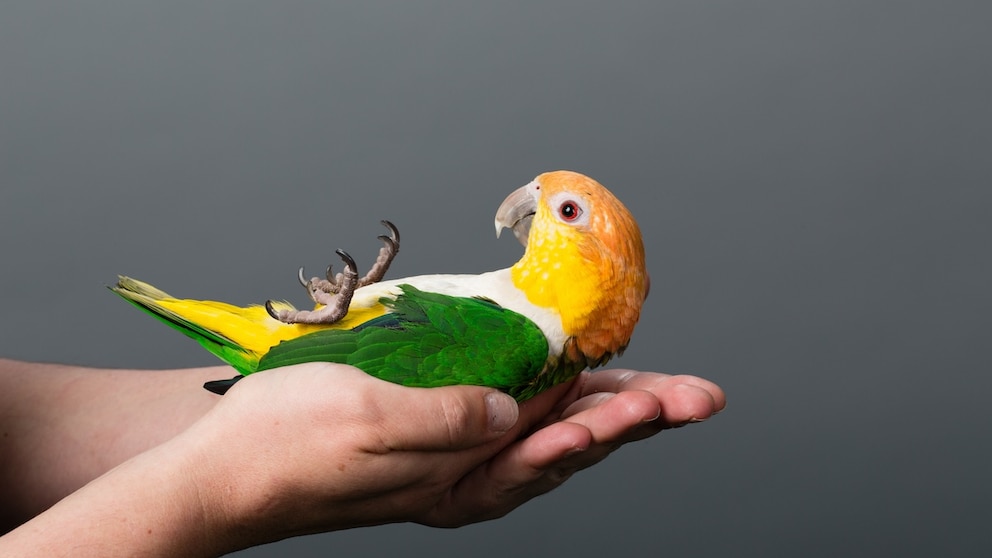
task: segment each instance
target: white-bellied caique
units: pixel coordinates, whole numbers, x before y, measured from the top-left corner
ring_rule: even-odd
[[[424,275],[380,282],[399,245],[399,234],[391,222],[382,222],[391,230],[369,274],[359,279],[352,257],[338,250],[347,268],[335,276],[328,267],[327,279],[300,279],[316,303],[313,311],[299,311],[283,301],[243,308],[219,302],[177,299],[145,283],[122,276],[113,291],[190,337],[244,375],[298,363],[321,361],[351,364],[378,378],[408,386],[426,387],[459,384],[489,385],[522,400],[569,379],[585,368],[599,366],[627,347],[650,286],[639,227],[626,207],[597,181],[573,171],[546,172],[509,195],[496,212],[496,232],[509,227],[526,247],[523,257],[510,268],[479,274]],[[222,394],[239,377],[206,384],[208,389]]]

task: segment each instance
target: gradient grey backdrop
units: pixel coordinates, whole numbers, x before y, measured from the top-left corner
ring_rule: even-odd
[[[300,263],[318,271],[343,246],[367,265],[378,246],[379,218],[395,220],[406,244],[389,276],[487,270],[510,265],[521,251],[512,238],[494,239],[492,217],[503,196],[542,171],[568,167],[598,177],[632,208],[644,231],[654,289],[622,367],[700,374],[725,387],[730,406],[713,420],[635,444],[503,519],[453,531],[398,525],[289,540],[238,555],[571,556],[673,555],[720,556],[959,555],[990,552],[992,444],[987,406],[992,338],[989,243],[992,162],[992,9],[983,2],[499,2],[470,6],[460,2],[317,3],[4,3],[0,10],[0,354],[9,357],[108,366],[165,368],[214,363],[211,355],[106,292],[119,272],[146,279],[175,294],[248,303],[281,296],[304,302],[294,275]]]

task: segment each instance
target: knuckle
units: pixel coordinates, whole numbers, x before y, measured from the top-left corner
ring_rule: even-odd
[[[451,444],[455,444],[463,440],[469,432],[469,422],[472,414],[469,406],[462,398],[444,398],[441,403],[440,408],[441,418],[447,430],[448,442]]]

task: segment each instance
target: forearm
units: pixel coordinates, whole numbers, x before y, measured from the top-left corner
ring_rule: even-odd
[[[208,499],[202,497],[196,476],[197,468],[187,453],[173,441],[132,458],[96,479],[0,539],[0,556],[78,557],[151,556],[215,556],[233,550],[234,539],[225,536],[222,526],[212,523],[217,518],[205,504]]]
[[[0,512],[0,528],[5,531],[30,518],[103,473],[132,457],[169,439],[185,429],[213,406],[218,398],[200,388],[203,381],[232,375],[232,371],[224,367],[160,371],[108,370],[49,364],[30,363],[0,359],[0,491],[5,496]]]

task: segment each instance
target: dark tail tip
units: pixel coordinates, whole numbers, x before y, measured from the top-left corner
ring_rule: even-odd
[[[239,375],[230,379],[205,382],[203,386],[206,390],[219,395],[223,395],[238,381],[244,377]]]

